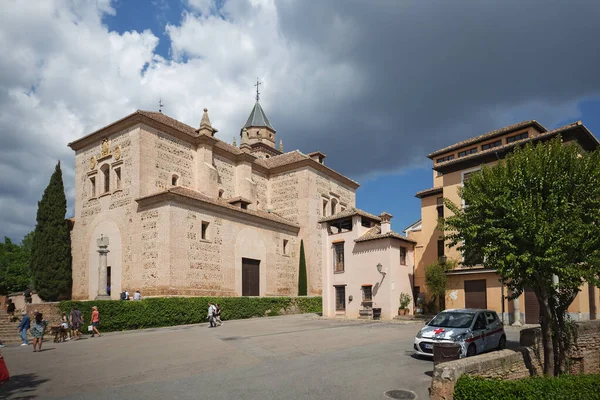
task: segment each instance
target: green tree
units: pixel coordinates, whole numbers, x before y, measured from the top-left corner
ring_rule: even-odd
[[[30,248],[26,245],[32,235],[32,232],[25,237],[20,245],[14,244],[9,238],[5,238],[4,243],[0,242],[0,294],[5,295],[10,293],[24,291],[31,283],[30,258]]]
[[[565,356],[570,340],[567,310],[585,281],[598,287],[600,272],[600,152],[583,153],[575,144],[564,145],[559,138],[548,142],[518,148],[495,166],[482,168],[481,172],[472,175],[459,193],[465,204],[464,208],[445,199],[445,203],[454,215],[446,218],[444,228],[451,245],[468,254],[478,254],[485,267],[496,270],[511,292],[511,298],[516,298],[527,287],[534,291],[540,306],[540,319],[544,352],[544,374],[556,375],[565,369]]]
[[[298,296],[307,296],[307,275],[305,255],[304,249],[303,240],[301,240],[300,252],[299,267],[298,291]]]
[[[32,243],[31,268],[35,288],[40,298],[46,301],[55,301],[61,298],[69,298],[71,289],[71,259],[69,230],[65,217],[67,204],[59,161],[40,202],[38,202],[37,223]]]
[[[438,262],[425,266],[425,282],[428,292],[431,297],[431,303],[435,305],[436,299],[438,304],[439,310],[445,310],[445,298],[447,287],[447,277],[446,272],[452,269],[456,266],[456,261],[452,260],[449,260],[445,263]]]

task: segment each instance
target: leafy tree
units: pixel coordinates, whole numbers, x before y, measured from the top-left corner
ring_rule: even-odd
[[[548,142],[518,148],[495,166],[484,166],[480,172],[472,175],[459,194],[467,205],[465,209],[445,199],[445,203],[454,215],[445,219],[445,229],[450,245],[470,254],[478,254],[485,267],[495,269],[511,291],[513,299],[520,295],[526,287],[533,290],[540,305],[540,319],[544,352],[544,374],[556,375],[565,369],[565,356],[570,340],[567,310],[585,281],[598,287],[600,271],[600,151],[580,154],[580,149],[574,144],[564,145],[559,138]]]
[[[447,287],[447,277],[446,272],[452,269],[456,266],[456,261],[452,260],[449,260],[443,264],[439,261],[426,266],[425,269],[425,282],[428,292],[432,298],[433,305],[437,299],[439,310],[445,310],[445,298]]]
[[[55,301],[61,298],[66,298],[70,297],[72,279],[71,274],[71,259],[69,230],[65,217],[67,204],[59,161],[40,202],[38,202],[37,223],[32,243],[31,269],[36,290],[41,299],[48,301]]]
[[[304,249],[303,240],[301,240],[300,252],[299,267],[298,291],[298,296],[307,296],[307,275],[305,255]]]
[[[25,290],[31,283],[30,258],[30,248],[27,244],[32,236],[32,232],[23,239],[21,246],[15,244],[6,236],[4,243],[0,242],[0,294],[4,295]]]

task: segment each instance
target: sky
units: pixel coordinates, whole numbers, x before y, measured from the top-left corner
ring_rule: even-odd
[[[221,140],[231,142],[247,119],[254,102],[256,78],[261,79],[261,103],[286,151],[323,151],[328,166],[361,183],[357,195],[357,206],[376,215],[384,211],[393,214],[392,229],[399,231],[420,218],[420,202],[413,194],[432,186],[430,152],[462,140],[524,120],[534,119],[550,129],[579,119],[600,138],[600,41],[600,1],[549,2],[545,0],[473,1],[343,0],[313,1],[291,0],[50,0],[33,3],[29,0],[5,0],[0,18],[0,236],[18,242],[35,227],[36,209],[56,163],[60,159],[68,202],[67,217],[73,215],[74,154],[66,144],[139,109],[157,111],[159,99],[164,103],[163,112],[192,126],[198,126],[205,106]]]

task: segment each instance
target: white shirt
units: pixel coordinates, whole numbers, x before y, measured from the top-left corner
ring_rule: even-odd
[[[134,300],[141,300],[141,294],[138,292],[134,293],[133,301]]]
[[[209,316],[213,316],[216,310],[216,307],[214,305],[210,305],[208,310],[208,314]]]

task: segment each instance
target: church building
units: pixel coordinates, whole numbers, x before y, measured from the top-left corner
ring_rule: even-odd
[[[75,212],[71,230],[73,282],[72,298],[78,300],[104,298],[119,299],[119,292],[140,290],[143,296],[297,296],[300,243],[303,239],[306,254],[309,295],[320,295],[322,291],[323,245],[326,238],[319,220],[355,206],[355,191],[360,185],[323,164],[326,156],[319,152],[305,154],[297,150],[284,153],[281,144],[276,146],[276,132],[256,97],[256,102],[246,122],[240,129],[240,145],[223,142],[215,137],[216,129],[212,126],[206,108],[196,129],[160,112],[137,111],[69,144],[75,152]]]

